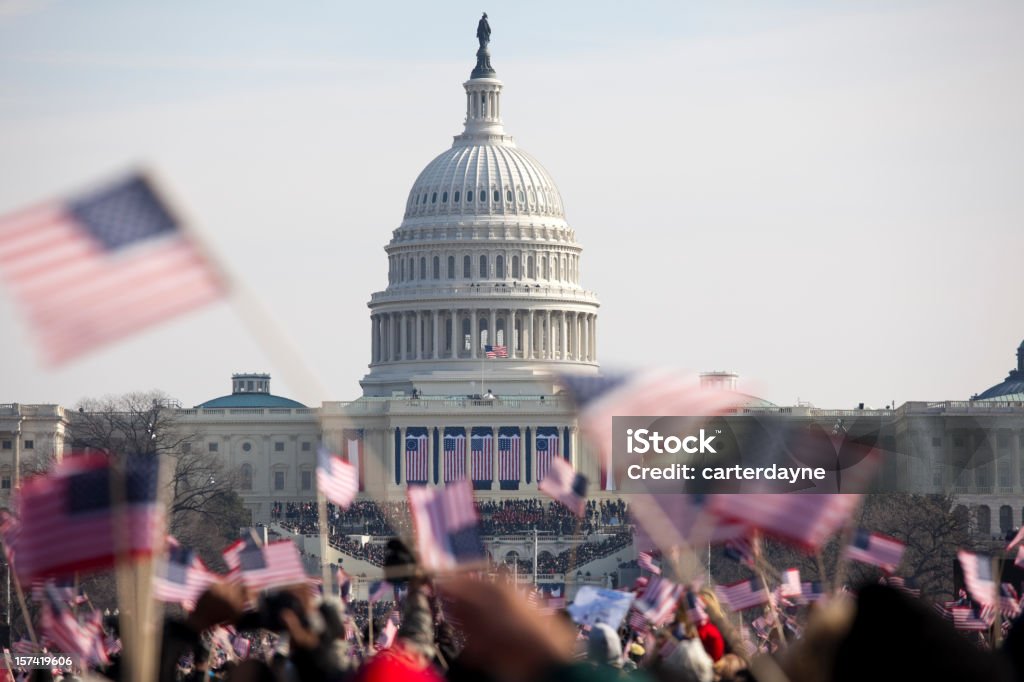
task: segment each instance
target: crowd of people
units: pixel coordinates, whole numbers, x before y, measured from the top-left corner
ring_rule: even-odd
[[[611,536],[594,542],[584,541],[576,542],[572,548],[553,555],[543,552],[538,558],[539,573],[566,573],[595,559],[604,557],[628,545],[631,539],[631,527],[627,522],[628,508],[623,500],[588,501],[582,518],[575,516],[565,505],[533,499],[477,500],[476,505],[480,517],[479,528],[482,536],[500,536],[523,535],[536,531],[559,536],[588,536],[598,531],[611,532]],[[383,565],[385,550],[383,539],[412,531],[407,502],[390,502],[356,501],[346,510],[328,504],[329,543],[342,552],[377,566]],[[272,507],[271,518],[292,531],[308,535],[319,533],[318,511],[315,502],[275,502]],[[532,562],[523,562],[523,571],[532,571]],[[366,535],[372,537],[368,542],[353,535]]]
[[[476,504],[480,519],[480,534],[502,536],[528,533],[534,531],[559,535],[584,535],[628,524],[628,508],[623,500],[588,501],[582,519],[563,505],[535,498],[522,499],[478,500]],[[392,502],[356,501],[345,510],[328,503],[329,532],[332,538],[341,535],[395,536],[411,529],[407,502]],[[272,520],[304,533],[318,533],[319,522],[317,506],[312,502],[300,502],[274,501],[271,510]]]
[[[1024,674],[1024,616],[1009,622],[999,647],[982,647],[978,634],[958,633],[923,602],[889,586],[863,585],[814,603],[785,600],[738,615],[724,608],[712,587],[691,588],[674,598],[664,620],[654,623],[641,616],[638,601],[624,618],[584,622],[570,609],[548,608],[508,580],[431,579],[418,572],[402,582],[401,601],[347,601],[330,596],[322,598],[299,586],[259,598],[255,608],[246,605],[251,599],[238,584],[223,582],[212,585],[186,617],[168,617],[163,630],[158,682],[198,682],[212,679],[239,682],[294,682],[305,680],[340,682],[453,682],[491,680],[557,682],[631,680],[639,682],[823,681],[985,680],[1011,682]],[[88,674],[126,680],[119,650],[104,663],[92,666]],[[652,585],[642,578],[627,588],[642,600]],[[53,671],[33,671],[31,679],[54,679]],[[895,643],[901,647],[902,656],[884,655]],[[116,637],[116,617],[103,625]]]

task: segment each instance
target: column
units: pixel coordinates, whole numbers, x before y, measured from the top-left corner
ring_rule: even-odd
[[[424,340],[423,327],[424,317],[420,311],[414,311],[413,316],[415,327],[414,341],[415,345],[415,351],[413,355],[414,359],[418,360],[423,359],[423,344]]]
[[[596,322],[596,314],[591,313],[590,317],[591,332],[590,335],[590,358],[592,362],[596,362],[597,360]]]
[[[471,357],[475,359],[478,357],[479,333],[477,318],[477,311],[474,307],[470,312],[470,335],[471,339],[470,348]]]
[[[428,487],[433,485],[434,465],[433,467],[434,455],[433,427],[427,426],[427,485]]]
[[[377,315],[370,315],[370,359],[371,363],[376,363],[377,359]]]
[[[405,449],[406,427],[399,427],[399,433],[398,450],[393,458],[393,463],[397,468],[397,477],[400,486],[405,484],[405,477],[403,471],[405,458],[404,451]]]
[[[392,363],[395,359],[394,346],[394,322],[392,313],[387,313],[384,317],[384,321],[386,333],[386,340],[385,345],[387,360]]]
[[[590,336],[589,331],[589,315],[581,314],[581,322],[580,326],[582,333],[581,345],[582,351],[582,355],[581,359],[587,361],[591,361],[589,341]]]
[[[552,310],[545,310],[544,329],[544,337],[545,347],[543,355],[544,358],[549,360],[553,358],[552,350],[554,337],[551,322],[552,314]]]
[[[442,425],[438,427],[438,447],[439,451],[438,464],[439,471],[438,482],[438,486],[444,486],[444,482],[446,473],[446,467],[444,451],[445,426]]]
[[[568,351],[568,347],[566,335],[567,333],[567,324],[566,313],[562,310],[560,317],[560,345],[561,359],[565,361]]]
[[[461,328],[458,322],[458,317],[457,310],[453,308],[450,312],[451,324],[451,345],[449,358],[458,358],[458,350],[461,346]]]
[[[440,311],[436,309],[433,312],[432,321],[433,325],[432,329],[433,333],[432,354],[432,358],[436,360],[439,358],[439,352],[438,348],[439,344],[439,329]]]
[[[497,345],[496,324],[496,309],[491,308],[489,312],[488,331],[488,345]]]
[[[408,326],[407,315],[404,313],[397,313],[400,317],[400,327],[399,325],[400,336],[398,344],[398,357],[403,360],[408,359],[407,343],[408,333],[407,335]]]
[[[521,423],[516,426],[519,429],[520,441],[519,477],[520,487],[521,490],[525,489],[526,483],[526,477],[525,473],[527,446],[526,437],[526,429]],[[534,462],[533,479],[535,487],[535,464]]]
[[[583,336],[581,332],[583,323],[583,314],[575,311],[572,315],[573,325],[572,324],[573,333],[573,340],[572,338],[574,359],[578,362],[583,360]]]
[[[527,311],[527,312],[523,327],[524,333],[524,355],[525,359],[533,359],[534,355],[533,350],[534,328],[534,314],[532,309]]]

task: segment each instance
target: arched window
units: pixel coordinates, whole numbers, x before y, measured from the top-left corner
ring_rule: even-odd
[[[487,195],[486,190],[480,190],[479,193],[479,201],[482,203],[486,202],[486,199]]]
[[[419,278],[424,281],[427,277],[426,268],[426,261],[425,257],[420,257],[420,273]]]
[[[471,278],[471,258],[469,255],[465,255],[463,261],[463,278],[467,279]]]
[[[431,203],[434,204],[436,203],[437,199],[437,192],[433,192],[432,194]]]
[[[252,490],[253,484],[253,473],[252,466],[247,463],[241,464],[240,473],[240,486],[242,490]]]
[[[454,193],[453,199],[454,203],[459,203],[460,201],[460,191],[456,190]]]
[[[1004,535],[1013,530],[1013,509],[1008,505],[1000,506],[999,519],[1000,532]]]
[[[486,255],[481,255],[480,257],[479,278],[484,279],[488,277],[488,264]]]
[[[527,277],[530,279],[535,279],[536,277],[534,256],[531,255],[527,257]]]
[[[540,259],[542,275],[543,280],[549,279],[549,262],[547,256],[541,256]]]
[[[466,196],[467,202],[472,202],[473,200],[473,192],[472,190],[468,190]]]
[[[444,191],[442,195],[442,203],[447,203],[448,199],[448,192]]]
[[[405,262],[404,258],[401,262],[400,270],[401,280],[401,281],[405,281],[406,274],[405,271]]]
[[[977,531],[979,535],[987,537],[991,535],[991,513],[990,508],[986,505],[981,505],[976,508],[976,517]]]
[[[511,271],[511,275],[513,279],[518,279],[521,277],[520,272],[520,263],[518,254],[512,257]]]
[[[501,279],[505,279],[505,265],[504,258],[501,254],[496,257],[496,270],[495,274],[496,278]]]
[[[410,256],[408,266],[408,277],[409,281],[415,280],[415,259]]]
[[[512,203],[513,199],[513,194],[511,189],[507,189],[506,192],[506,202],[511,203]]]
[[[496,190],[493,191],[493,201],[496,203],[500,202],[500,191],[496,189]]]
[[[432,264],[432,278],[436,280],[440,278],[440,260],[438,256],[434,256]]]
[[[455,256],[448,256],[447,279],[454,279],[456,276]]]

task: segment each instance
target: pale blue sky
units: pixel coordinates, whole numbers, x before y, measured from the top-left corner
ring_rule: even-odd
[[[281,379],[274,390],[308,402],[355,398],[368,358],[367,297],[387,284],[383,246],[400,220],[407,192],[420,169],[460,131],[464,101],[460,85],[473,65],[475,23],[484,8],[491,18],[493,63],[507,86],[502,110],[508,130],[556,179],[584,252],[583,281],[602,298],[599,357],[606,366],[636,366],[660,355],[665,364],[739,371],[750,390],[782,404],[805,399],[824,406],[963,398],[1002,379],[1024,334],[1021,257],[1024,246],[1024,50],[1024,6],[1016,2],[813,2],[509,3],[487,7],[469,3],[67,2],[0,1],[0,213],[80,186],[138,161],[157,167],[214,248],[278,317],[327,387],[326,395],[297,394]],[[160,387],[190,405],[226,392],[231,371],[266,370],[283,380],[224,303],[181,318],[55,372],[41,368],[6,290],[0,288],[0,401],[72,403],[87,395]]]

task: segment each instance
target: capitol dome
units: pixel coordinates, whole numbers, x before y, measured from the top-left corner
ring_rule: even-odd
[[[486,144],[456,138],[456,143],[429,163],[417,178],[409,195],[405,215],[406,221],[444,217],[495,217],[505,221],[510,217],[564,221],[561,197],[552,178],[536,159],[516,147],[510,140]]]
[[[484,393],[485,388],[525,395],[537,394],[543,386],[542,376],[597,373],[597,296],[581,286],[581,247],[566,219],[562,199],[551,175],[506,132],[501,115],[502,84],[491,64],[486,41],[481,41],[475,68],[463,86],[465,93],[465,126],[449,148],[434,158],[418,174],[407,197],[403,219],[385,248],[389,263],[387,289],[371,294],[371,371],[362,381],[365,396],[381,396],[417,392]]]

